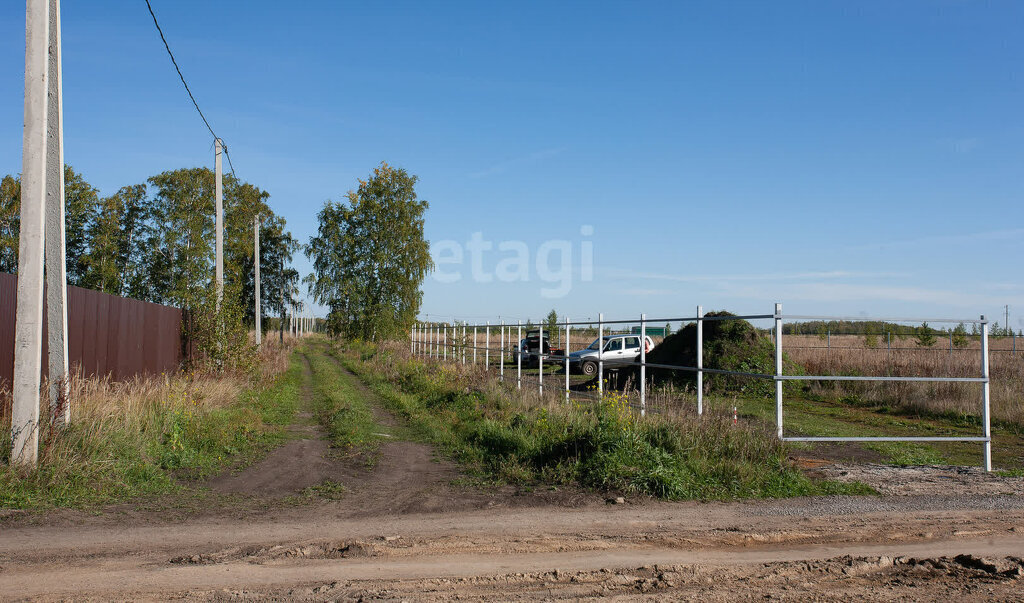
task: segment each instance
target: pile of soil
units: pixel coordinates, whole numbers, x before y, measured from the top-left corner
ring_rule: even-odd
[[[703,320],[703,367],[769,375],[775,373],[773,342],[746,320],[737,319],[733,320]],[[668,336],[645,356],[648,363],[695,367],[697,363],[697,328],[695,323],[688,323],[676,332]],[[770,380],[704,373],[704,391],[730,392],[768,396],[774,393],[774,384]],[[648,368],[647,375],[657,384],[671,383],[683,387],[696,387],[696,372],[654,368]],[[709,318],[736,316],[728,311],[717,311],[704,315]]]

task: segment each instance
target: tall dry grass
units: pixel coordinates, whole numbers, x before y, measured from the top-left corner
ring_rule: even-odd
[[[832,336],[830,348],[817,336],[785,336],[782,349],[793,360],[803,366],[809,375],[921,376],[934,377],[979,377],[981,373],[980,343],[972,342],[962,349],[949,349],[941,339],[932,348],[917,348],[911,338],[893,342],[893,350],[887,349],[884,338],[878,347],[867,347],[862,336]],[[932,412],[980,416],[982,405],[982,385],[974,383],[839,382],[812,382],[811,389],[814,393],[835,397],[854,396],[863,401],[881,403]],[[994,418],[1024,426],[1024,354],[1009,353],[1012,342],[1008,339],[993,340],[992,351],[989,356],[991,411]]]
[[[48,400],[45,395],[40,395],[40,464],[69,464],[82,455],[81,442],[95,441],[110,433],[137,434],[153,430],[161,431],[180,413],[197,416],[230,406],[237,401],[244,390],[270,381],[288,368],[288,359],[297,342],[295,338],[286,337],[283,343],[275,339],[266,341],[259,351],[255,373],[229,372],[222,373],[186,371],[141,375],[117,382],[109,377],[84,377],[78,372],[73,373],[69,383],[70,419],[75,437],[62,437],[63,431],[50,416]],[[7,462],[11,446],[12,397],[9,388],[0,390],[0,431],[6,434],[0,447],[0,464]],[[44,379],[40,392],[46,392],[48,388]]]
[[[703,417],[652,415],[641,418],[622,393],[613,391],[594,401],[575,399],[566,404],[563,391],[556,387],[542,392],[524,382],[522,390],[515,389],[515,378],[499,383],[493,370],[486,372],[480,364],[409,359],[408,344],[371,346],[357,343],[341,354],[344,362],[375,388],[380,397],[453,457],[509,483],[578,484],[599,489],[651,495],[671,499],[709,499],[792,496],[831,493],[862,493],[864,489],[812,482],[786,461],[786,448],[767,425],[754,422],[733,423],[729,415],[709,411]]]
[[[833,335],[827,348],[826,342],[814,335],[786,335],[783,341],[783,349],[789,359],[803,366],[807,374],[822,375],[977,377],[981,375],[980,341],[972,340],[963,348],[950,349],[947,341],[941,338],[931,348],[918,348],[912,338],[894,339],[889,350],[883,337],[875,347],[866,346],[863,335]],[[833,398],[891,405],[924,412],[980,416],[982,405],[982,385],[974,383],[845,382],[816,381],[807,383],[811,393]],[[992,418],[1024,426],[1024,352],[1012,353],[1012,338],[992,338],[990,357],[990,398]],[[647,395],[646,406],[654,412],[687,415],[695,410],[695,391],[667,386],[655,389]],[[490,343],[491,373],[482,371],[484,334],[477,333],[477,365],[471,365],[473,350],[467,349],[467,365],[452,363],[453,370],[471,375],[474,382],[496,379],[499,342],[493,334]],[[544,378],[549,385],[543,398],[564,399],[564,375],[556,374]],[[523,385],[527,398],[533,396],[540,400],[537,376],[523,376]],[[571,349],[580,349],[590,343],[591,338],[571,335]],[[461,358],[461,351],[449,340],[448,359]],[[394,343],[394,353],[408,353],[408,344]],[[638,407],[638,395],[633,391],[630,395],[631,402]],[[510,344],[506,339],[506,359],[511,361]],[[506,373],[506,379],[514,385],[515,375]],[[472,346],[472,333],[467,333],[467,343]],[[586,391],[573,396],[587,396]]]

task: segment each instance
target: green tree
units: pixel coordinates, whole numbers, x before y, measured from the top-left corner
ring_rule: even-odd
[[[319,214],[318,234],[310,239],[305,251],[313,264],[313,273],[306,278],[313,299],[329,308],[329,326],[335,333],[375,340],[404,333],[414,322],[422,300],[421,283],[433,265],[423,230],[427,201],[418,199],[414,187],[418,178],[382,162],[367,181],[360,180],[357,190],[347,193],[347,203],[327,202]]]
[[[88,231],[97,214],[99,205],[98,191],[86,182],[82,175],[74,171],[70,166],[64,166],[65,189],[65,239],[67,279],[70,284],[77,285],[83,281],[86,271],[85,257],[88,250]],[[0,182],[0,270],[7,272],[16,272],[20,229],[20,180],[6,175]]]
[[[236,284],[237,301],[247,324],[254,324],[255,272],[254,241],[254,221],[258,216],[260,223],[261,290],[261,313],[271,310],[283,313],[283,307],[294,300],[296,292],[294,288],[298,273],[282,265],[282,260],[289,264],[298,244],[286,230],[284,219],[274,214],[267,203],[270,195],[253,185],[231,179],[225,189],[225,279]],[[281,303],[282,288],[287,293],[285,303]],[[285,281],[292,283],[290,287],[282,282],[282,274]]]
[[[145,292],[141,285],[146,273],[146,251],[142,243],[150,226],[148,222],[150,211],[145,184],[123,187],[114,195],[101,199],[98,213],[88,231],[89,250],[83,261],[86,269],[81,284],[86,287],[117,295],[137,297],[144,296]]]
[[[865,326],[864,336],[865,340],[865,346],[872,349],[878,347],[878,338],[875,327],[872,323],[866,323]]]
[[[554,333],[558,327],[558,316],[556,311],[552,309],[545,319],[545,331],[548,333]]]
[[[20,179],[7,175],[0,180],[0,272],[17,273],[18,252],[20,227]]]
[[[953,329],[952,336],[952,343],[957,348],[965,348],[968,344],[967,331],[965,325],[961,322]]]
[[[89,248],[89,232],[98,215],[100,206],[98,190],[88,183],[81,174],[74,171],[71,166],[65,164],[64,171],[65,197],[65,242],[67,282],[72,285],[84,285],[88,269],[86,258]]]
[[[299,274],[291,265],[293,254],[300,248],[299,244],[285,228],[285,219],[279,216],[267,216],[261,219],[262,225],[260,242],[261,252],[261,284],[262,300],[261,307],[266,313],[275,312],[281,319],[283,324],[287,308],[297,302]]]
[[[921,326],[916,329],[916,333],[915,340],[918,346],[923,347],[930,347],[934,345],[936,341],[936,337],[933,330],[929,326],[927,322],[924,322]]]
[[[214,173],[207,168],[190,168],[164,172],[148,180],[155,190],[153,201],[153,224],[146,244],[149,250],[146,289],[152,301],[174,305],[188,309],[211,287],[214,279]]]

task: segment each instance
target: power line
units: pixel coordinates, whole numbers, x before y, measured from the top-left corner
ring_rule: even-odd
[[[205,116],[201,110],[184,77],[171,50],[164,34],[156,17],[149,0],[145,0],[147,7],[167,52],[188,95],[204,123],[213,137],[219,139]],[[230,170],[232,175],[237,181],[237,177],[235,173],[228,149],[221,138],[222,149],[228,160]]]
[[[149,0],[145,0],[154,23],[169,56],[188,94],[201,118],[213,137],[218,138],[201,110],[188,85],[178,65],[155,15]]]
[[[237,183],[237,179],[238,180],[234,170],[230,155],[227,146],[223,144],[223,139],[222,141],[222,148],[225,155],[228,161],[231,174],[235,179]]]

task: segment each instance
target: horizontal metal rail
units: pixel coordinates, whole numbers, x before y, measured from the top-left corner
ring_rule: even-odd
[[[698,320],[709,321],[748,320],[763,320],[776,318],[771,314],[761,314],[757,315],[734,315],[724,316],[682,317],[652,318],[645,320],[649,325],[657,322],[693,322]],[[591,326],[601,324],[605,325],[628,324],[638,324],[642,321],[636,319],[627,319],[623,320],[589,320],[564,322],[558,322],[557,327],[561,330],[565,325],[574,326],[586,325]],[[464,326],[468,329],[476,328],[496,330],[500,329],[501,324],[476,324],[449,322],[422,323],[430,327],[452,328],[456,326],[460,328]],[[545,331],[548,331],[547,322],[531,325],[528,329],[535,330],[543,326]],[[521,325],[505,323],[505,327],[516,327]],[[523,323],[522,327],[525,332],[528,327]]]
[[[833,375],[774,375],[742,371],[657,363],[633,361],[629,363],[622,364],[617,367],[607,367],[613,370],[616,368],[644,366],[650,368],[656,368],[689,372],[696,372],[700,371],[707,373],[784,381],[873,381],[896,382],[930,382],[989,383],[990,379],[982,377],[938,377],[916,376],[855,376]],[[465,345],[467,350],[487,350],[515,354],[520,352],[515,349]],[[573,357],[559,354],[544,354],[545,360],[550,361],[563,361],[568,358],[572,363]],[[537,352],[521,352],[526,356],[535,356]],[[457,346],[461,348],[461,344],[449,342],[449,346]],[[552,369],[564,368],[553,364]],[[418,341],[418,343],[430,343]]]
[[[926,322],[937,323],[950,323],[983,324],[990,322],[985,319],[963,319],[941,318],[921,318],[891,317],[866,317],[862,316],[854,317],[837,317],[806,315],[783,315],[781,317],[787,320],[809,320],[863,322],[905,322],[922,323]]]
[[[982,377],[936,377],[908,376],[904,377],[896,376],[836,376],[822,375],[814,376],[792,375],[780,375],[772,377],[776,380],[781,381],[876,381],[899,382],[955,382],[978,383],[988,383],[990,379]]]
[[[988,320],[983,316],[978,319],[864,317],[842,317],[807,315],[784,315],[781,304],[775,304],[774,313],[718,316],[705,315],[701,306],[697,306],[697,316],[688,317],[648,318],[642,313],[639,319],[607,320],[599,313],[596,320],[558,322],[552,330],[543,320],[533,327],[550,338],[556,332],[566,332],[565,346],[562,354],[543,353],[543,347],[524,351],[512,337],[512,328],[521,336],[524,324],[456,324],[445,322],[422,323],[412,330],[413,350],[427,357],[447,360],[450,349],[453,361],[458,359],[460,349],[463,364],[467,363],[466,350],[474,350],[472,362],[476,363],[476,350],[496,350],[487,339],[484,347],[478,346],[477,329],[485,329],[485,338],[497,329],[504,335],[508,328],[510,348],[497,348],[499,365],[504,369],[508,352],[516,362],[516,386],[521,388],[523,381],[537,382],[543,396],[543,377],[557,367],[569,372],[572,364],[584,362],[582,358],[572,356],[571,327],[585,326],[583,337],[591,338],[590,329],[596,326],[598,340],[604,335],[643,335],[651,325],[661,322],[696,323],[696,366],[689,366],[647,362],[644,349],[637,349],[637,360],[608,366],[599,350],[597,358],[589,357],[584,361],[597,363],[596,391],[575,391],[577,396],[600,399],[603,395],[604,370],[639,367],[640,396],[639,405],[641,415],[645,413],[646,368],[697,373],[697,413],[702,414],[703,375],[707,373],[774,381],[777,437],[786,442],[975,442],[983,444],[983,468],[991,471],[990,355],[993,351],[1012,352],[1016,350],[992,350],[989,345]],[[982,436],[784,436],[783,403],[785,381],[913,382],[922,383],[977,383],[982,385]],[[786,322],[812,320],[857,322],[938,323],[960,323],[980,325],[981,376],[974,377],[890,376],[872,375],[785,375],[783,341],[786,335],[795,336],[801,333],[786,333]],[[772,328],[760,331],[767,337],[770,333],[774,349],[774,374],[708,368],[703,365],[703,322],[728,320],[773,320]],[[949,353],[952,359],[952,334],[949,348],[893,348],[890,342],[871,351],[914,349]],[[533,377],[523,372],[523,357],[536,358],[538,371]],[[610,333],[605,329],[612,325],[639,325],[640,332]],[[824,346],[797,346],[793,349],[865,349]],[[569,400],[570,379],[567,373],[563,383]],[[466,338],[471,327],[474,331],[472,340]],[[486,367],[491,363],[485,355]],[[454,336],[448,339],[449,328]],[[462,337],[457,331],[462,326]]]
[[[985,443],[990,442],[990,438],[982,436],[965,436],[961,437],[951,436],[889,436],[867,437],[852,437],[796,436],[785,436],[782,441],[793,442],[976,442]]]

